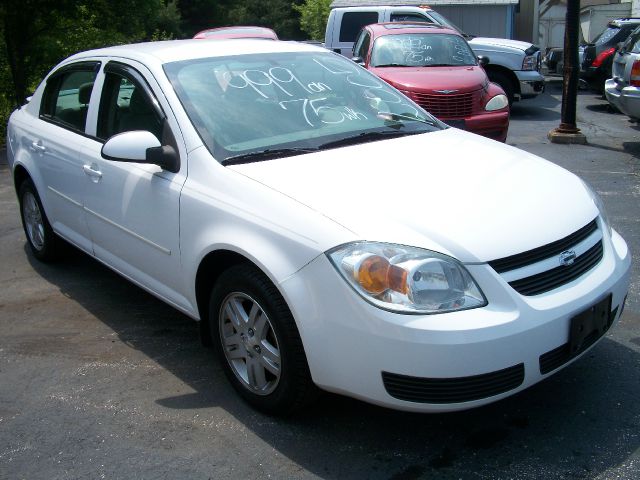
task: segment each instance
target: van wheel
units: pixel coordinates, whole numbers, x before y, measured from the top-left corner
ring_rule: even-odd
[[[302,343],[293,317],[285,301],[276,288],[262,272],[252,265],[242,264],[230,268],[221,275],[210,296],[209,321],[211,336],[225,374],[237,392],[249,403],[261,411],[272,414],[284,414],[293,413],[309,403],[315,396],[316,388],[312,381]]]
[[[52,261],[58,258],[60,251],[60,240],[53,231],[47,218],[39,196],[35,187],[31,179],[27,179],[20,184],[19,193],[19,199],[22,223],[28,242],[30,248],[35,257],[42,262],[47,262]]]

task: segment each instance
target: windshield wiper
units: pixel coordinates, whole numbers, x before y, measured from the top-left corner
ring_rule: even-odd
[[[281,148],[279,149],[267,149],[260,151],[252,152],[229,157],[225,159],[220,163],[223,165],[233,165],[256,162],[276,158],[280,158],[298,155],[318,151],[314,148]]]
[[[396,130],[391,131],[373,131],[365,132],[352,136],[347,137],[320,145],[318,149],[322,150],[368,142],[416,134],[425,133],[421,131],[411,132]]]
[[[427,119],[414,116],[406,114],[401,114],[389,112],[378,112],[377,117],[383,120],[388,121],[397,121],[404,120],[415,121],[426,124],[432,126],[436,126],[435,122]]]
[[[377,68],[388,67],[403,67],[407,66],[405,64],[393,63],[387,63],[389,64],[373,65],[372,66]]]

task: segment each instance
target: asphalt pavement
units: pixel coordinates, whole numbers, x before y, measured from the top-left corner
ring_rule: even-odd
[[[225,379],[210,350],[201,348],[195,323],[81,253],[71,249],[62,263],[47,265],[37,262],[28,252],[8,169],[0,158],[0,479],[165,479],[315,479],[623,479],[640,479],[640,275],[638,256],[640,249],[640,128],[620,114],[609,111],[604,100],[588,91],[579,94],[578,123],[590,142],[587,146],[550,144],[545,135],[560,122],[560,87],[555,81],[540,98],[514,104],[508,143],[542,156],[582,176],[602,195],[615,228],[624,236],[634,253],[632,284],[624,317],[596,347],[579,361],[541,383],[506,400],[479,409],[451,414],[423,415],[391,411],[329,394],[297,418],[281,419],[258,414],[239,399]]]

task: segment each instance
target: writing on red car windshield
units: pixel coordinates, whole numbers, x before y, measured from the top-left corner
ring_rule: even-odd
[[[475,57],[463,38],[457,35],[441,34],[400,34],[383,36],[377,39],[374,45],[371,62],[373,66],[430,66],[449,65],[454,66],[475,65]]]

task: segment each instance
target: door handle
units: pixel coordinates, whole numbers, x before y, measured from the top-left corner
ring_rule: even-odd
[[[34,151],[42,153],[46,151],[46,147],[39,141],[33,141],[31,144],[31,149]]]
[[[100,180],[102,176],[102,172],[96,169],[99,167],[92,165],[83,165],[83,170],[85,174],[91,177],[94,182],[96,182]]]

